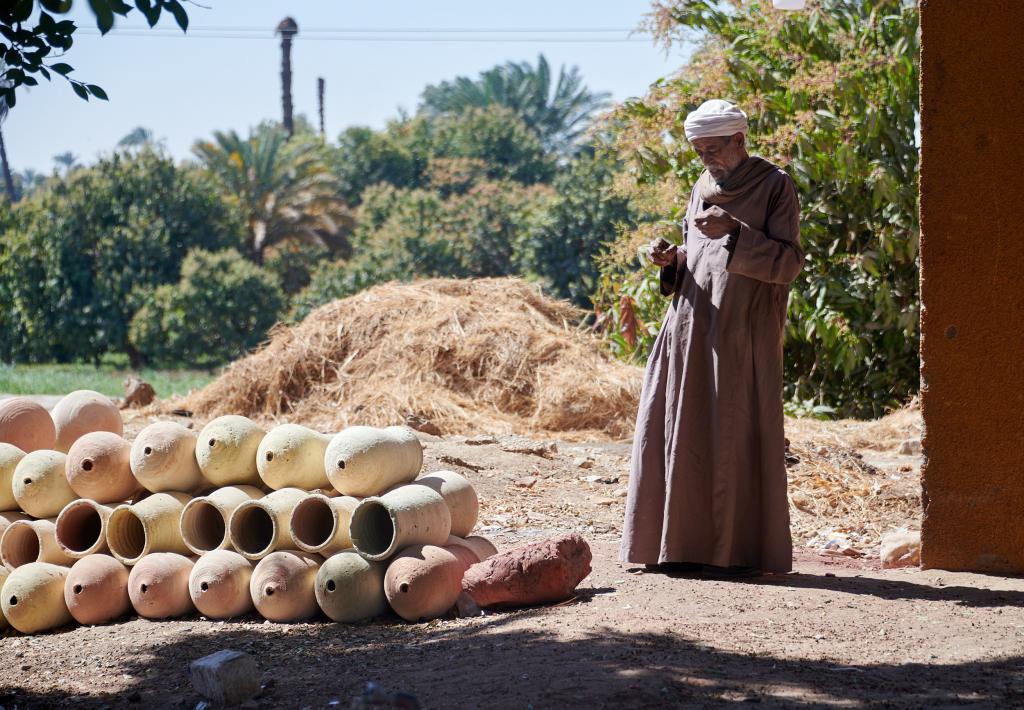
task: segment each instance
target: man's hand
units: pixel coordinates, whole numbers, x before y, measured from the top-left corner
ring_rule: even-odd
[[[666,267],[674,264],[676,260],[677,246],[669,243],[664,238],[659,238],[649,243],[647,252],[648,258],[658,267]]]
[[[730,214],[715,204],[695,216],[694,221],[695,226],[708,238],[717,239],[729,235],[737,235],[742,227],[741,223]]]

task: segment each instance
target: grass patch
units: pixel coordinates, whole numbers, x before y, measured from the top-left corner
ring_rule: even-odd
[[[0,394],[45,394],[62,395],[75,390],[90,389],[112,397],[122,397],[124,393],[124,380],[133,371],[118,364],[104,364],[98,366],[87,364],[0,365]],[[215,377],[216,373],[197,370],[158,370],[145,368],[137,373],[153,386],[159,398],[185,393],[203,387]]]

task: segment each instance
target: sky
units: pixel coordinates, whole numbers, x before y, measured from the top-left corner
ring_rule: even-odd
[[[197,0],[206,8],[189,3],[190,31],[184,36],[166,13],[153,31],[135,10],[104,37],[99,35],[86,1],[76,0],[69,16],[81,27],[65,60],[76,68],[72,76],[103,87],[111,100],[83,102],[60,80],[19,91],[18,101],[3,127],[11,168],[52,172],[54,155],[70,151],[86,164],[109,151],[136,126],[148,127],[176,159],[190,157],[192,143],[219,130],[243,131],[265,119],[280,120],[280,41],[272,31],[287,13],[300,27],[292,49],[294,111],[316,121],[316,77],[326,79],[326,133],[332,141],[348,125],[366,125],[380,129],[403,108],[414,113],[423,87],[462,75],[476,77],[481,71],[510,60],[534,62],[542,52],[554,68],[577,65],[589,89],[610,92],[614,101],[642,95],[650,84],[684,64],[687,47],[674,47],[668,54],[636,29],[650,7],[650,0],[431,0]]]

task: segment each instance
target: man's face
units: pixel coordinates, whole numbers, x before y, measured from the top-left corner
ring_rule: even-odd
[[[692,146],[713,178],[720,182],[729,176],[742,162],[744,158],[744,140],[743,135],[738,133],[731,136],[719,137],[695,138],[690,141]]]

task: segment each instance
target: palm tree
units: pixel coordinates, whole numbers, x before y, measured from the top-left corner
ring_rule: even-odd
[[[262,264],[265,248],[291,239],[322,244],[336,254],[344,253],[348,245],[347,237],[353,225],[352,219],[339,196],[340,184],[323,159],[323,144],[315,137],[302,135],[290,141],[285,133],[276,127],[259,127],[248,139],[243,139],[235,131],[214,133],[214,140],[196,143],[193,150],[216,180],[227,198],[236,202],[245,216],[248,227],[248,247],[253,259]]]
[[[127,148],[138,148],[155,145],[155,141],[153,131],[142,126],[138,126],[123,137],[118,143],[118,147]]]
[[[71,151],[66,151],[66,152],[53,156],[54,162],[61,166],[63,166],[65,170],[65,174],[69,173],[73,168],[77,166],[78,156],[74,155]]]
[[[281,66],[283,125],[289,137],[294,136],[293,111],[291,92],[291,83],[292,77],[290,56],[292,39],[298,32],[298,25],[292,17],[286,17],[278,24],[277,31],[282,37],[281,43],[282,61]]]
[[[9,164],[3,137],[2,129],[0,129],[0,163],[2,163],[2,169],[5,187],[9,199],[12,203],[17,201],[12,175]],[[6,99],[0,99],[0,126],[6,119],[9,109]],[[6,68],[6,64],[0,62],[0,74]]]
[[[607,106],[610,96],[607,92],[594,93],[585,87],[578,66],[567,70],[562,65],[557,80],[553,86],[550,66],[544,56],[540,54],[536,68],[528,62],[509,62],[481,73],[477,80],[461,76],[450,82],[429,86],[422,93],[421,109],[429,114],[458,113],[468,107],[500,104],[516,111],[528,125],[538,133],[548,150],[565,154],[575,152],[577,142],[588,126],[594,113]]]

